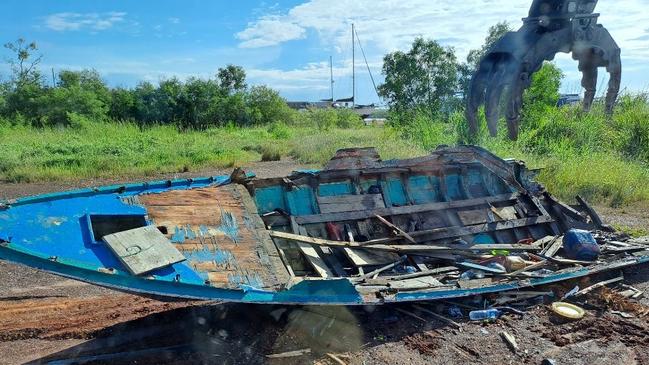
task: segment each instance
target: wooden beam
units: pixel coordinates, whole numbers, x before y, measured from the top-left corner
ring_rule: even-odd
[[[516,193],[512,194],[507,194],[475,199],[470,199],[447,202],[443,202],[423,204],[399,207],[381,208],[365,211],[333,213],[299,216],[295,218],[299,224],[310,224],[356,220],[366,219],[375,217],[375,215],[386,216],[401,215],[451,209],[464,208],[495,203],[501,203],[514,201],[518,198],[519,194]]]
[[[384,224],[395,231],[395,234],[404,238],[410,242],[414,244],[418,243],[406,232],[400,229],[400,228],[388,221],[384,218],[377,214],[376,213],[375,217]]]
[[[386,245],[376,244],[360,246],[358,243],[328,240],[283,232],[275,231],[268,231],[271,237],[289,240],[321,246],[334,247],[344,247],[358,249],[367,249],[388,251],[395,252],[415,252],[438,251],[487,251],[498,250],[521,251],[540,251],[541,247],[519,244],[491,244],[461,245],[454,244],[444,245]]]

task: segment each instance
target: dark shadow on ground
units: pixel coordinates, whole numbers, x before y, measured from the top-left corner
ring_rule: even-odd
[[[404,315],[397,315],[396,306],[368,307],[339,307],[309,306],[297,307],[227,304],[183,308],[155,314],[136,320],[109,327],[96,334],[96,338],[68,349],[37,360],[31,364],[113,364],[117,363],[158,364],[302,364],[332,353],[355,351],[381,343],[398,341],[413,333],[441,328],[445,324],[431,320],[427,324]],[[311,349],[311,354],[295,358],[269,359],[264,355],[304,349]]]

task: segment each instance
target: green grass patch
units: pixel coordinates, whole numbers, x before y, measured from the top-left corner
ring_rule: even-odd
[[[4,123],[0,125],[0,180],[15,182],[59,181],[96,178],[111,178],[144,177],[164,173],[186,172],[209,168],[225,168],[242,165],[254,161],[277,161],[283,156],[291,156],[301,163],[323,166],[339,148],[359,146],[376,146],[385,158],[406,157],[425,154],[425,150],[411,141],[404,140],[395,130],[375,127],[352,126],[349,130],[330,125],[325,132],[321,128],[302,126],[287,126],[281,123],[249,128],[228,127],[214,128],[203,131],[181,131],[172,126],[155,126],[143,128],[131,123],[103,122],[93,122],[84,119],[75,128],[40,128]]]

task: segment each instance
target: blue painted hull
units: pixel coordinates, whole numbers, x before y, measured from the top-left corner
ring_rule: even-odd
[[[289,285],[263,286],[263,275],[254,274],[254,263],[236,275],[227,276],[222,287],[215,286],[212,279],[199,269],[203,255],[208,255],[210,263],[221,267],[235,265],[230,260],[231,253],[200,251],[186,255],[194,259],[153,270],[145,276],[133,276],[106,246],[97,242],[88,226],[87,217],[94,215],[146,216],[153,212],[137,200],[165,193],[214,189],[233,185],[228,176],[111,186],[30,197],[9,201],[0,207],[0,259],[24,265],[85,282],[135,293],[173,298],[250,303],[285,304],[356,305],[445,299],[528,288],[586,276],[604,271],[622,268],[649,262],[649,255],[639,256],[628,255],[624,258],[581,268],[566,270],[542,277],[508,281],[472,289],[441,287],[424,290],[398,292],[379,298],[361,294],[352,277],[314,278],[302,278]],[[295,190],[273,185],[257,189],[254,212],[257,216],[283,209],[307,223],[320,213],[318,203],[323,197],[350,196],[357,187],[347,183],[329,183],[316,190],[309,190],[309,184]],[[386,202],[392,207],[401,207],[410,200],[417,204],[430,204],[435,198],[445,202],[466,198],[467,191],[478,191],[469,172],[467,176],[449,175],[437,180],[418,176],[381,182]],[[187,238],[198,240],[204,232],[219,228],[231,241],[236,241],[237,232],[229,232],[225,227],[202,227],[193,231],[188,225],[169,233],[171,241],[180,244]],[[258,246],[258,252],[273,255],[274,248]],[[416,194],[407,194],[418,184],[428,184]],[[515,180],[505,176],[503,180],[522,189]],[[244,216],[245,226],[252,230],[254,225]],[[378,168],[391,167],[399,163],[387,162]],[[439,194],[439,185],[448,185],[443,194]],[[508,191],[489,191],[484,193],[501,194]],[[465,189],[461,188],[463,179],[467,180]],[[490,171],[498,169],[489,164]],[[474,150],[460,151],[466,154]],[[404,180],[406,187],[400,185]]]

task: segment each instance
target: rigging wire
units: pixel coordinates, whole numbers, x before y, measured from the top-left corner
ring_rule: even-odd
[[[382,100],[378,92],[378,90],[372,73],[370,68],[363,48],[359,37],[356,30],[354,30],[355,36],[356,34],[356,39],[357,41],[363,56],[369,74],[375,91],[380,100]]]

